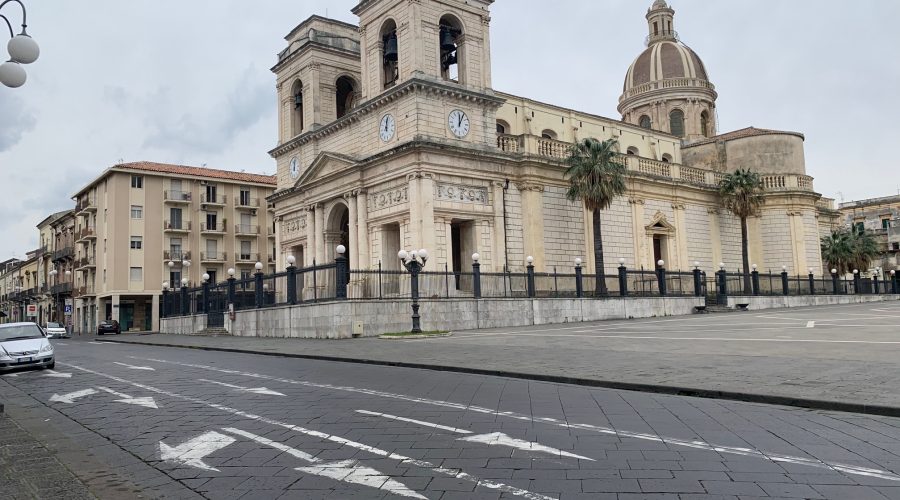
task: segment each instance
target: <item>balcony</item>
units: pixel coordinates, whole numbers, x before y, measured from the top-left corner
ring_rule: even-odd
[[[166,203],[179,204],[189,204],[192,200],[192,193],[188,192],[180,191],[173,191],[164,191],[164,200]]]
[[[227,202],[227,198],[223,195],[207,195],[205,194],[201,196],[201,205],[212,205],[225,206]]]
[[[243,209],[255,209],[259,208],[259,204],[260,202],[259,198],[254,198],[239,196],[234,198],[234,203],[236,208]]]
[[[201,259],[200,259],[202,263],[224,263],[227,258],[227,252],[201,252]]]
[[[49,292],[55,295],[70,294],[73,290],[73,285],[69,281],[65,283],[60,283],[52,286]]]
[[[77,298],[83,297],[94,296],[95,294],[95,290],[93,285],[86,286],[82,286],[75,289],[73,295]]]
[[[224,223],[217,223],[213,224],[203,223],[201,225],[201,233],[226,233],[226,227]]]
[[[276,235],[275,228],[271,226],[268,226],[267,229],[267,237],[270,238],[275,238]]]
[[[91,226],[85,226],[76,232],[75,238],[77,242],[81,242],[86,241],[92,239],[96,239],[96,234],[95,227]]]
[[[76,204],[76,215],[83,215],[89,212],[96,212],[97,208],[95,200],[91,198],[85,198],[80,200]]]
[[[164,261],[176,261],[191,260],[191,251],[164,251]]]
[[[235,235],[259,235],[259,225],[239,224],[235,226]]]
[[[96,267],[96,256],[85,256],[75,261],[75,266],[76,270],[83,270],[88,268],[92,268]]]
[[[75,254],[74,247],[68,246],[62,249],[57,250],[52,253],[52,261],[55,262],[61,261],[73,258]]]
[[[175,221],[175,222],[166,220],[164,223],[164,232],[181,232],[186,233],[191,231],[192,225],[190,221]]]
[[[240,263],[254,263],[259,261],[259,253],[239,253],[235,256],[237,257],[236,261]]]

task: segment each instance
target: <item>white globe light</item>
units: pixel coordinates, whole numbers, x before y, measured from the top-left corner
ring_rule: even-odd
[[[695,268],[699,268],[700,266],[700,262],[695,260],[694,265]]]
[[[808,268],[808,273],[810,274],[814,274],[814,270],[815,269],[811,268],[809,270]]]
[[[719,263],[719,268],[723,270],[725,269],[725,264],[722,262]]]
[[[162,286],[164,290],[168,290],[169,288],[169,283],[170,282],[166,281],[162,283]]]
[[[24,64],[29,64],[35,62],[38,58],[40,54],[40,50],[38,45],[31,37],[26,34],[21,34],[10,39],[7,46],[9,54],[14,61]]]
[[[833,274],[837,274],[838,272],[836,268],[834,269],[832,269],[831,272]]]
[[[418,254],[421,259],[426,260],[428,259],[429,254],[427,250],[423,248],[418,251]]]
[[[257,262],[254,267],[257,271],[261,271],[263,269],[263,265],[261,262]]]
[[[8,87],[15,88],[21,87],[26,81],[27,75],[23,67],[18,62],[12,61],[7,61],[0,65],[0,83]]]
[[[477,263],[480,259],[480,255],[478,253],[474,253],[472,256],[472,260]]]
[[[532,265],[534,261],[534,259],[532,256],[528,256],[526,260],[526,261],[528,265]]]
[[[895,270],[891,270],[890,274],[893,276],[897,275],[896,274],[896,271]]]
[[[71,276],[71,272],[70,270],[66,270],[65,273],[66,277]]]
[[[235,273],[235,269],[231,268],[230,267],[227,271],[227,273],[230,277],[234,277],[236,272]]]
[[[57,272],[54,268],[54,270],[52,270],[48,273],[52,276],[56,276],[54,275],[58,274],[58,270]]]
[[[657,263],[657,264],[659,267],[663,267],[665,264],[664,260],[660,259]]]
[[[407,252],[404,250],[400,250],[398,253],[398,258],[401,260],[405,261],[407,260],[409,256]]]
[[[855,269],[854,268],[853,273],[854,275],[859,274],[859,270]]]
[[[620,265],[624,266],[626,259],[624,258],[619,258],[618,262],[619,262]]]
[[[204,273],[202,276],[203,280],[205,281],[209,281],[210,277],[211,276],[207,273]]]
[[[289,266],[293,266],[295,264],[296,260],[294,256],[292,255],[288,255],[287,258],[287,262]]]
[[[782,266],[782,271],[787,271],[787,266]]]
[[[188,280],[187,278],[183,278],[181,281],[183,286],[186,286],[188,284]]]
[[[173,261],[169,261],[167,265],[170,269],[174,267],[175,263]]]
[[[264,283],[263,285],[263,289],[267,291],[268,291],[269,287],[268,283]]]
[[[191,266],[191,262],[187,260],[183,260],[185,261],[182,261],[182,266],[186,267],[190,267]]]
[[[581,266],[583,262],[581,258],[577,258],[576,257],[575,262],[576,267],[581,267]]]
[[[346,247],[343,245],[338,245],[336,248],[336,252],[340,255],[342,255],[346,253]]]
[[[758,266],[755,264],[754,264],[751,266],[754,271],[757,270]]]

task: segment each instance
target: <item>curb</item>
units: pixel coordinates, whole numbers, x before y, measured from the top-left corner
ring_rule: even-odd
[[[620,390],[660,394],[786,406],[808,409],[854,413],[893,417],[900,417],[900,407],[854,403],[783,396],[692,388],[688,387],[633,383],[542,374],[416,363],[318,355],[267,352],[244,349],[204,346],[196,346],[143,342],[135,342],[106,339],[96,339],[102,342],[188,349],[269,356],[274,357],[303,359],[419,369],[492,376]]]

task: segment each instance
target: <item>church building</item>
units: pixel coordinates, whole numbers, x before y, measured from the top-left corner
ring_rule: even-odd
[[[586,273],[593,273],[591,216],[581,204],[566,200],[565,158],[572,143],[585,138],[617,139],[627,171],[627,192],[602,214],[603,240],[608,273],[623,259],[628,267],[653,269],[660,259],[672,270],[717,269],[720,261],[736,271],[741,263],[740,221],[723,208],[716,188],[725,173],[747,167],[761,173],[767,192],[763,213],[749,221],[750,257],[762,270],[787,268],[792,273],[821,272],[820,232],[826,207],[805,168],[803,134],[753,128],[718,134],[715,88],[700,57],[675,32],[675,11],[663,0],[656,0],[648,10],[646,47],[627,70],[618,108],[622,119],[611,119],[494,90],[491,69],[490,7],[494,0],[362,0],[353,10],[358,26],[313,15],[290,32],[274,68],[279,106],[278,144],[270,153],[277,161],[277,190],[270,198],[278,223],[276,241],[279,271],[291,254],[303,265],[332,262],[337,244],[345,244],[352,269],[400,269],[397,251],[426,248],[431,256],[427,268],[471,271],[472,253],[479,253],[483,271],[523,270],[530,255],[537,270],[572,270],[576,258],[584,259]]]

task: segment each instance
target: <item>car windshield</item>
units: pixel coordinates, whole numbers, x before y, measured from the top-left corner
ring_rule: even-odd
[[[17,325],[1,328],[0,329],[0,341],[19,340],[25,339],[42,338],[43,335],[40,329],[37,325]]]
[[[51,323],[47,323],[47,328],[62,328],[62,327],[59,323],[49,322]]]

